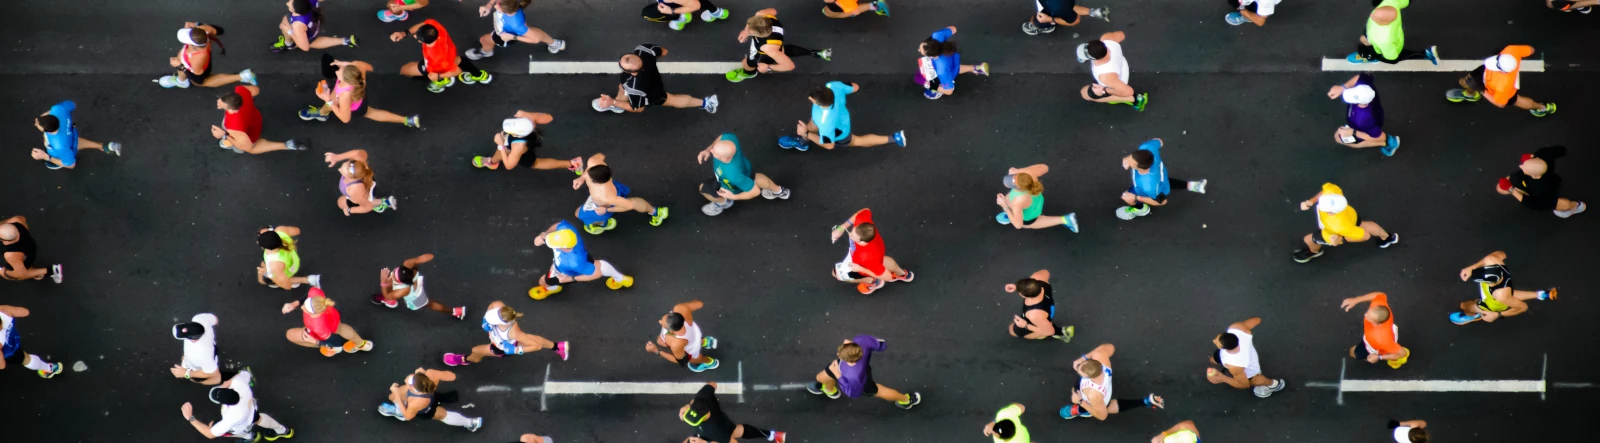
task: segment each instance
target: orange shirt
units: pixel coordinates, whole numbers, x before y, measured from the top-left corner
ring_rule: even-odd
[[[1492,69],[1485,68],[1484,76],[1485,94],[1493,102],[1502,106],[1507,105],[1511,97],[1515,96],[1520,87],[1520,63],[1523,58],[1533,55],[1533,47],[1525,45],[1512,45],[1505,48],[1500,54],[1510,55],[1518,59],[1517,67],[1510,72],[1497,72]]]
[[[431,45],[423,45],[422,51],[426,65],[426,72],[440,74],[451,72],[457,68],[457,59],[456,46],[442,25],[433,19],[424,20],[424,24],[431,25],[438,30],[438,39]]]
[[[1375,324],[1363,317],[1364,342],[1368,347],[1375,350],[1380,354],[1392,354],[1401,352],[1402,348],[1397,342],[1397,329],[1394,325],[1394,316],[1391,308],[1389,319],[1380,324]],[[1374,299],[1370,302],[1373,307],[1380,306],[1389,309],[1386,293],[1378,293]]]

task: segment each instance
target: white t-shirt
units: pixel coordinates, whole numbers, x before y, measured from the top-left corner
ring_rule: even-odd
[[[1254,3],[1256,7],[1255,13],[1260,16],[1266,17],[1272,15],[1275,11],[1275,6],[1282,0],[1240,0],[1241,6],[1247,6]]]
[[[1119,43],[1107,40],[1102,40],[1107,49],[1107,62],[1102,64],[1098,63],[1091,63],[1092,74],[1096,83],[1106,86],[1100,79],[1103,74],[1111,73],[1116,74],[1119,79],[1125,84],[1129,82],[1129,65],[1124,57]]]
[[[252,376],[249,372],[241,371],[231,380],[229,387],[240,395],[240,401],[234,405],[221,405],[221,418],[212,425],[211,431],[214,436],[221,436],[231,433],[239,435],[247,435],[253,430],[256,404],[250,384]]]
[[[1397,443],[1412,443],[1409,437],[1409,433],[1413,427],[1399,426],[1394,429],[1393,437]]]
[[[1222,365],[1244,368],[1246,379],[1259,375],[1261,371],[1258,355],[1253,345],[1253,336],[1241,330],[1230,328],[1227,332],[1232,334],[1238,338],[1238,347],[1233,351],[1223,350],[1220,353]]]
[[[191,321],[203,325],[204,332],[201,337],[195,340],[184,340],[184,354],[181,364],[186,370],[202,372],[213,373],[218,372],[218,360],[216,354],[216,339],[214,330],[218,320],[215,315],[208,313],[202,313],[194,316]]]
[[[0,347],[8,344],[9,335],[14,326],[14,322],[13,318],[6,314],[0,313]]]

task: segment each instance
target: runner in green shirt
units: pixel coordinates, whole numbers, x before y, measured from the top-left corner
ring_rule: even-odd
[[[1403,60],[1418,59],[1427,59],[1435,65],[1438,65],[1437,46],[1431,46],[1426,50],[1419,52],[1405,49],[1401,10],[1409,5],[1409,0],[1382,0],[1372,12],[1367,22],[1365,35],[1361,37],[1357,51],[1347,55],[1347,61],[1355,64],[1383,62],[1393,64]]]
[[[1151,443],[1200,443],[1198,430],[1192,421],[1184,421],[1177,424],[1171,428],[1152,438]]]
[[[759,195],[766,199],[789,199],[791,191],[776,184],[762,173],[754,173],[751,165],[739,149],[737,137],[731,133],[724,133],[707,148],[697,154],[697,161],[702,164],[710,159],[713,167],[714,178],[700,185],[700,194],[711,202],[701,208],[706,215],[715,216],[732,206],[735,201],[751,199]]]
[[[984,435],[993,437],[993,443],[1031,443],[1030,433],[1022,423],[1021,415],[1026,408],[1019,403],[1013,403],[998,411],[994,421],[985,426]]]

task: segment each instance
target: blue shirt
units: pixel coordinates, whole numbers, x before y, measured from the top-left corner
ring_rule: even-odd
[[[554,266],[558,272],[573,277],[589,275],[595,273],[595,266],[585,248],[583,240],[576,227],[563,219],[557,225],[557,230],[564,230],[571,231],[575,235],[576,241],[570,252],[566,252],[552,248],[555,252]]]
[[[736,151],[732,159],[728,162],[723,162],[719,159],[712,157],[714,173],[720,185],[724,188],[736,194],[751,190],[756,187],[750,163],[743,154],[742,149],[738,149],[738,141],[735,135],[731,133],[723,133],[718,140],[726,140],[731,142],[736,146]]]
[[[839,140],[848,138],[851,129],[849,113],[846,107],[846,96],[854,91],[852,86],[838,81],[833,81],[825,84],[834,94],[834,104],[829,107],[823,107],[814,103],[812,111],[812,122],[818,127],[820,139],[823,143],[834,143]]]
[[[501,12],[496,8],[493,13],[494,32],[499,33],[509,33],[514,35],[521,36],[528,32],[528,28],[523,10],[519,10],[512,14],[505,14]]]
[[[1140,173],[1136,167],[1130,169],[1131,176],[1133,183],[1132,193],[1138,196],[1155,199],[1170,192],[1170,186],[1164,164],[1159,152],[1161,141],[1151,140],[1141,145],[1138,149],[1151,152],[1154,159],[1147,173]]]
[[[935,56],[933,61],[936,74],[939,80],[941,88],[950,89],[954,89],[954,81],[960,70],[959,53]],[[954,34],[947,28],[931,34],[932,39],[941,42],[945,42]]]
[[[47,154],[51,157],[61,159],[75,158],[78,138],[72,119],[72,113],[76,107],[73,101],[64,101],[50,108],[49,114],[57,118],[60,124],[57,130],[53,133],[44,133]]]

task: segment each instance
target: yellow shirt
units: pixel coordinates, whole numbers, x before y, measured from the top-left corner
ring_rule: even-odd
[[[1364,230],[1358,226],[1359,218],[1353,207],[1347,206],[1342,212],[1331,214],[1321,211],[1317,211],[1319,227],[1324,241],[1332,243],[1332,236],[1341,236],[1348,240],[1353,239],[1363,239],[1366,235]]]

